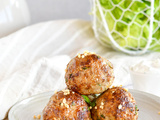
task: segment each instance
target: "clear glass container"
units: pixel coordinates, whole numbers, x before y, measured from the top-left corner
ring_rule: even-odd
[[[30,23],[30,16],[28,8],[25,0],[0,0],[0,38],[5,36],[13,32],[17,31],[17,30],[26,26]]]

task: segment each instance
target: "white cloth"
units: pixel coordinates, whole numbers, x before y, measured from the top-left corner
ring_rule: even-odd
[[[95,38],[92,30],[91,23],[87,21],[77,20],[64,20],[60,21],[54,21],[37,24],[23,29],[11,35],[4,38],[0,39],[0,119],[3,119],[5,115],[9,109],[13,104],[19,100],[29,97],[36,94],[57,89],[65,88],[64,79],[64,71],[69,60],[73,57],[78,53],[82,53],[85,49],[99,54],[105,58],[110,60],[114,66],[115,76],[115,80],[113,85],[123,85],[128,88],[131,88],[132,86],[128,69],[129,66],[142,59],[149,59],[159,57],[160,53],[148,53],[142,56],[129,56],[125,54],[108,49],[100,45]]]
[[[60,55],[62,56],[57,56],[50,58],[42,58],[30,65],[28,65],[24,67],[17,71],[16,71],[0,83],[0,86],[2,86],[2,88],[0,88],[1,94],[1,96],[5,96],[1,98],[0,97],[1,102],[2,102],[0,110],[1,110],[1,113],[0,114],[5,115],[9,108],[16,102],[23,99],[36,94],[40,93],[44,91],[58,90],[66,88],[64,77],[65,73],[66,66],[70,59],[70,57],[65,55]]]

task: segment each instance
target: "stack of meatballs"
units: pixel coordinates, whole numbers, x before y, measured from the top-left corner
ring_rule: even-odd
[[[57,92],[51,97],[47,105],[43,111],[43,120],[98,120],[138,120],[138,111],[135,100],[129,92],[125,89],[121,87],[114,87],[110,88],[114,80],[113,67],[111,62],[96,54],[86,51],[82,54],[79,54],[68,63],[66,70],[65,76],[65,80],[67,87],[67,89]],[[89,99],[91,95],[93,100]],[[98,97],[94,97],[98,95],[96,94],[100,95]]]

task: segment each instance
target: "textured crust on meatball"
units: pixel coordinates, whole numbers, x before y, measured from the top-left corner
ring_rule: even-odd
[[[102,93],[110,87],[114,80],[113,70],[113,66],[111,62],[105,59],[98,55],[89,53],[83,53],[85,54],[80,54],[74,58],[68,63],[65,76],[66,83],[68,88],[80,94],[85,94],[85,95]]]
[[[123,88],[121,87],[113,87],[115,88],[110,88],[100,96],[98,97],[96,101],[96,105],[91,111],[92,115],[92,119],[95,120],[137,120],[138,118],[138,113],[136,109],[136,104],[135,100],[130,93]]]
[[[72,91],[68,90],[65,90],[58,92],[51,97],[49,102],[45,108],[44,107],[43,114],[43,120],[91,120],[91,115],[87,105],[82,96]]]

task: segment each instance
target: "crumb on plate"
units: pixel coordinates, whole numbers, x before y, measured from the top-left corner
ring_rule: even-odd
[[[39,115],[38,113],[37,118],[40,119],[41,117],[40,113]]]
[[[33,116],[34,119],[40,119],[41,117],[41,115],[39,113],[36,117],[36,115]]]
[[[35,120],[37,118],[35,114],[33,117]]]

